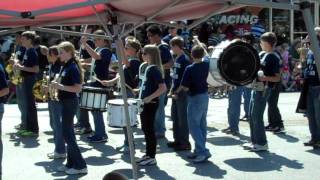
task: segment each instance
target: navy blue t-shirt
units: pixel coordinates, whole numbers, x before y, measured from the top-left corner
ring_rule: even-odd
[[[1,90],[8,87],[8,85],[4,69],[2,65],[0,63],[0,90]],[[0,97],[0,103],[5,103],[6,99],[5,97]]]
[[[184,72],[187,66],[190,65],[190,61],[188,56],[185,54],[183,54],[178,57],[177,58],[174,63],[172,70],[172,72],[171,76],[173,80],[173,85],[172,89],[173,91],[177,90],[180,85],[182,78]]]
[[[155,92],[159,87],[159,83],[160,84],[164,83],[164,81],[162,77],[161,73],[158,68],[157,66],[152,66],[147,72],[147,76],[146,74],[147,79],[145,83],[144,82],[141,96],[141,100],[142,99],[149,96]]]
[[[170,54],[170,49],[169,45],[163,42],[162,43],[158,45],[158,47],[160,51],[160,53],[162,64],[165,64],[169,62],[173,59],[171,53]],[[165,82],[168,88],[170,87],[171,81],[170,73],[170,69],[164,69],[165,78]]]
[[[310,49],[307,55],[307,64],[306,68],[304,72],[304,78],[306,82],[307,85],[312,86],[319,86],[320,84],[318,73],[317,69],[313,52]]]
[[[191,96],[194,96],[198,94],[206,93],[208,91],[207,76],[208,78],[209,68],[209,63],[208,61],[204,61],[199,63],[194,63],[186,67],[181,83],[182,86],[189,88],[188,94]]]
[[[49,67],[49,73],[50,81],[52,81],[55,77],[56,74],[59,74],[62,67],[60,62],[58,61],[57,60],[54,64],[50,64]]]
[[[23,57],[22,64],[23,65],[26,67],[33,67],[39,65],[38,59],[38,55],[35,49],[33,48],[28,48],[30,49],[26,49],[26,50]],[[30,75],[34,75],[37,73],[28,72],[21,70],[21,75],[25,76]]]
[[[112,52],[109,49],[105,48],[97,48],[96,51],[101,57],[101,59],[97,60],[95,60],[94,71],[96,75],[97,78],[101,80],[107,80],[108,78],[109,69],[109,65],[111,61]],[[92,84],[92,86],[97,87],[105,87],[101,84],[102,83],[96,82]]]
[[[81,80],[80,71],[76,63],[75,64],[75,59],[70,59],[63,67],[63,68],[60,74],[61,82],[61,84],[68,86],[71,86],[77,84],[81,84]],[[65,99],[77,98],[77,94],[76,93],[59,90],[58,91],[58,97],[60,100]]]
[[[174,37],[170,34],[167,34],[166,36],[162,38],[162,42],[163,41],[168,44],[170,43],[170,40]]]
[[[23,61],[24,54],[26,50],[26,48],[22,46],[17,45],[16,49],[16,53],[15,51],[18,60],[21,62]]]
[[[138,86],[139,80],[137,77],[137,76],[139,72],[140,60],[137,58],[130,58],[128,59],[129,63],[129,66],[124,68],[125,83],[131,87],[132,88],[136,88]]]
[[[265,76],[275,76],[275,75],[280,73],[280,60],[275,54],[271,53],[265,55],[265,53],[260,53],[261,64],[261,68],[264,73]],[[272,86],[273,88],[275,83],[271,82],[268,82],[268,86],[272,88]]]

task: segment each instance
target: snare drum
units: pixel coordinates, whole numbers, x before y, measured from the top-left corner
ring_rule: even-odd
[[[107,115],[108,125],[111,127],[126,127],[124,103],[123,99],[112,99],[114,100],[109,100],[108,103],[107,108],[108,106],[108,117]],[[128,105],[130,124],[131,126],[135,126],[137,123],[137,106],[136,101],[132,99],[128,99]]]
[[[106,105],[108,97],[107,95],[109,90],[107,89],[100,88],[94,87],[85,86],[82,88],[82,92],[80,94],[80,108],[89,110],[94,111],[105,111],[107,110]]]

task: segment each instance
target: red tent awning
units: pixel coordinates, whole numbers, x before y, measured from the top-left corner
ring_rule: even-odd
[[[212,1],[204,0],[161,0],[157,1],[143,0],[64,0],[32,0],[0,0],[0,26],[5,27],[34,26],[50,24],[68,25],[83,24],[97,24],[99,23],[96,17],[95,10],[100,14],[100,17],[106,21],[107,19],[106,12],[110,10],[117,15],[120,23],[131,23],[143,21],[157,13],[153,20],[165,22],[176,20],[194,19],[202,17],[214,12],[227,11],[235,7],[233,6],[226,8],[227,4],[227,0],[216,0]],[[30,12],[30,18],[21,18],[21,12]],[[90,3],[93,5],[84,5]],[[96,9],[94,10],[92,6]]]

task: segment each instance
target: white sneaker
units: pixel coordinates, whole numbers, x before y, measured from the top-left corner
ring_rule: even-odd
[[[245,150],[249,150],[254,148],[254,144],[247,142],[249,143],[246,143],[242,144],[242,146]]]
[[[58,153],[55,152],[47,154],[47,157],[50,159],[61,159],[66,158],[66,154],[65,153],[63,154]]]
[[[139,163],[145,160],[146,159],[150,158],[151,157],[145,155],[140,158],[136,160],[136,163]]]
[[[157,162],[155,158],[151,158],[149,157],[145,159],[144,160],[139,162],[138,165],[141,166],[148,166],[157,164]]]
[[[268,149],[268,144],[262,145],[255,144],[253,148],[249,150],[253,152],[263,151],[267,151]]]
[[[60,166],[57,168],[58,173],[59,172],[65,172],[70,169],[68,168],[64,165]]]
[[[80,170],[77,169],[71,168],[65,171],[67,173],[65,174],[72,175],[83,174],[87,174],[88,172],[87,168],[79,169]]]

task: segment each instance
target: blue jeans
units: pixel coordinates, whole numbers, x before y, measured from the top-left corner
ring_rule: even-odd
[[[243,93],[244,105],[245,117],[246,117],[250,119],[250,106],[249,108],[250,104],[251,96],[252,89],[244,86],[243,89]]]
[[[2,120],[4,112],[4,104],[2,103],[0,103],[0,178],[1,180],[2,170],[2,164],[3,150],[2,135]]]
[[[307,115],[309,122],[309,128],[311,135],[311,140],[316,141],[320,141],[320,99],[320,86],[310,86],[308,91],[307,100]]]
[[[50,124],[53,130],[53,134],[54,140],[55,148],[54,152],[62,154],[66,153],[65,141],[63,137],[62,129],[61,114],[61,104],[57,101],[51,101],[51,99],[48,103],[49,113],[50,120]]]
[[[241,96],[243,89],[243,87],[239,86],[237,86],[236,89],[231,90],[233,91],[229,91],[229,95],[228,102],[229,100],[228,109],[228,118],[229,128],[233,131],[239,131],[239,121],[241,105]]]
[[[26,121],[26,130],[31,131],[35,133],[38,133],[39,129],[38,123],[37,110],[35,104],[35,98],[33,94],[33,87],[35,83],[36,79],[36,76],[34,75],[30,75],[23,78],[23,81],[21,85],[22,87],[22,95],[24,100],[23,107],[23,111],[21,112],[25,113]]]
[[[78,121],[80,125],[81,128],[92,129],[89,121],[89,117],[88,110],[80,108],[79,107],[78,113],[79,111],[79,117]]]
[[[271,89],[267,88],[264,92],[262,91],[253,91],[251,101],[251,119],[249,120],[250,128],[250,132],[251,140],[253,144],[263,145],[267,144],[265,128],[263,118],[267,100],[270,94]]]
[[[172,99],[171,114],[171,118],[173,122],[173,134],[174,142],[181,144],[189,144],[189,131],[187,117],[187,109],[188,105],[187,96],[186,92],[181,91],[178,95],[178,98],[176,99]]]
[[[105,125],[103,117],[103,113],[99,111],[91,111],[94,121],[95,128],[95,132],[94,136],[101,137],[105,137],[107,136],[105,128]]]
[[[155,115],[155,124],[154,122],[155,134],[158,135],[164,135],[166,130],[165,123],[165,102],[166,92],[159,97],[159,105]]]
[[[189,130],[191,135],[195,142],[195,148],[194,152],[198,155],[210,156],[210,154],[209,150],[205,147],[206,142],[207,130],[207,122],[206,117],[207,115],[209,98],[208,93],[202,93],[204,94],[200,94],[193,96],[188,96],[187,118],[188,120]]]
[[[25,102],[24,96],[25,97],[23,94],[23,88],[22,84],[20,84],[16,86],[16,97],[19,110],[21,114],[21,129],[26,129],[26,114],[24,106],[25,107],[26,107]]]
[[[75,115],[79,104],[78,102],[78,98],[73,98],[71,99],[63,99],[59,101],[61,103],[62,113],[62,126],[63,136],[66,142],[67,146],[67,160],[66,167],[68,168],[81,169],[86,168],[86,163],[82,156],[78,146],[76,142],[75,133],[74,135],[73,120]]]
[[[280,83],[276,83],[274,88],[271,89],[269,98],[268,99],[268,121],[270,126],[275,127],[284,127],[282,119],[278,106],[278,102],[280,91],[282,84],[279,82]]]

